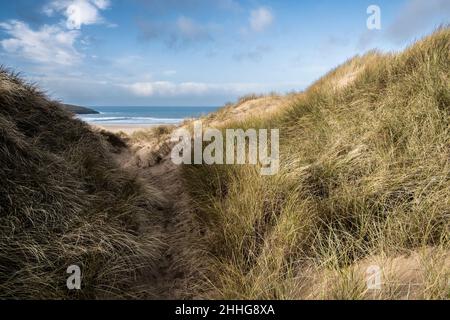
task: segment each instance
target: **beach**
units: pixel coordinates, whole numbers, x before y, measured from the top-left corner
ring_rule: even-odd
[[[122,132],[128,135],[130,135],[134,133],[135,132],[149,129],[158,125],[150,124],[105,124],[99,125],[95,124],[91,124],[93,127],[103,129],[114,133],[118,133]]]
[[[218,107],[132,107],[124,106],[120,107],[116,106],[94,107],[98,113],[94,114],[80,114],[76,117],[97,128],[102,128],[111,132],[116,133],[122,132],[128,134],[132,134],[137,131],[145,130],[160,125],[176,125],[180,124],[186,119],[198,118],[209,113],[216,111]]]

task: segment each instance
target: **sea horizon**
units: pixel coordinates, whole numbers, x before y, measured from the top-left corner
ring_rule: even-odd
[[[78,115],[78,118],[88,123],[100,125],[153,125],[174,124],[178,124],[187,119],[197,118],[208,114],[218,109],[218,106],[162,106],[99,106],[95,107],[89,107],[100,113],[96,114],[92,114]]]

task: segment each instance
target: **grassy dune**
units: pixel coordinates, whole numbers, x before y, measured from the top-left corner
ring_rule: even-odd
[[[205,239],[212,259],[211,268],[213,288],[207,298],[264,299],[342,298],[347,299],[376,298],[449,298],[448,280],[450,275],[449,237],[450,177],[450,29],[443,28],[399,54],[382,54],[375,52],[350,60],[318,81],[275,116],[228,123],[226,127],[261,128],[279,128],[281,137],[281,170],[277,176],[261,177],[257,168],[249,166],[184,166],[185,182],[196,205],[196,217],[203,224]],[[383,269],[382,291],[367,291],[365,271],[369,265],[378,265]]]
[[[163,248],[159,226],[161,202],[158,192],[150,185],[143,185],[136,177],[119,169],[111,156],[125,146],[121,140],[110,134],[93,133],[86,124],[76,120],[57,103],[50,101],[34,87],[26,84],[17,77],[4,70],[0,70],[0,277],[0,298],[75,298],[148,297],[152,295],[151,287],[140,288],[136,280],[144,274],[149,275],[155,272],[157,261]],[[67,267],[73,264],[80,266],[83,274],[83,291],[68,291],[66,287]],[[141,225],[149,226],[144,230]]]

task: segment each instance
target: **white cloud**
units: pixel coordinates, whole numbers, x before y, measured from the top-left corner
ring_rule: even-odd
[[[230,95],[241,95],[250,92],[266,92],[273,84],[268,85],[255,83],[224,83],[220,84],[195,82],[189,82],[177,83],[165,81],[155,81],[153,82],[138,82],[130,84],[122,84],[120,86],[132,94],[137,97],[166,97],[189,96],[197,96],[218,95],[223,94]]]
[[[109,8],[110,4],[110,0],[55,0],[45,7],[44,12],[50,16],[57,12],[62,13],[66,18],[65,24],[68,29],[80,29],[84,25],[88,25],[104,23],[104,18],[101,16],[100,11]]]
[[[181,16],[173,23],[158,23],[142,20],[138,22],[139,27],[142,34],[141,38],[146,41],[161,38],[163,39],[168,47],[172,49],[181,49],[197,43],[213,41],[213,39],[210,33],[215,27],[211,25],[203,25],[185,16]]]
[[[74,43],[79,36],[79,32],[74,30],[63,30],[57,26],[53,26],[45,25],[36,31],[31,29],[26,23],[14,20],[4,23],[0,23],[0,28],[4,29],[7,34],[11,36],[11,38],[0,41],[0,44],[7,53],[17,54],[29,60],[36,62],[65,65],[71,65],[79,61],[82,56],[77,51],[74,47]]]
[[[450,0],[408,0],[401,8],[398,14],[390,25],[387,26],[381,33],[368,30],[361,34],[357,43],[357,49],[364,50],[370,46],[374,46],[384,40],[388,40],[397,45],[403,45],[428,33],[439,25],[448,23],[448,18],[450,14]]]
[[[195,21],[185,16],[182,16],[177,19],[176,24],[176,29],[171,35],[171,41],[179,45],[184,44],[204,41],[208,41],[212,39],[209,33],[210,29],[209,27],[201,25]]]
[[[173,90],[173,84],[172,84],[168,82],[164,82],[160,81],[162,82],[140,82],[128,85],[123,85],[123,87],[127,89],[132,93],[137,96],[149,97],[158,94],[163,94]]]
[[[431,25],[435,25],[435,23],[446,23],[450,14],[450,0],[429,0],[425,1],[421,0],[409,0],[402,9],[400,14],[388,29],[388,37],[397,42],[400,43],[410,39],[419,32]]]
[[[261,32],[265,30],[273,23],[274,19],[274,17],[270,9],[266,7],[261,7],[259,8],[251,11],[249,20],[251,29],[256,32]]]
[[[0,23],[0,28],[4,30],[10,37],[9,39],[1,40],[0,45],[5,51],[11,54],[15,54],[31,61],[49,64],[68,65],[72,65],[80,61],[83,56],[75,48],[75,44],[80,35],[79,29],[84,25],[103,23],[104,20],[99,11],[107,9],[111,5],[110,0],[52,0],[44,9],[45,13],[50,16],[60,12],[65,18],[65,29],[62,24],[48,25],[44,25],[37,30],[33,30],[25,23],[20,21],[14,20],[8,22]],[[86,39],[82,39],[81,44],[88,45]]]
[[[143,97],[160,96],[200,95],[204,94],[213,89],[213,85],[209,85],[204,83],[199,83],[189,82],[177,84],[171,82],[163,81],[157,81],[153,82],[139,82],[128,85],[124,85],[123,87],[129,90],[134,95]]]
[[[108,8],[110,5],[110,1],[108,0],[95,0],[93,1],[96,6],[100,9],[104,10]]]

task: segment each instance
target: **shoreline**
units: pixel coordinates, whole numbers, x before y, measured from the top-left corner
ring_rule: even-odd
[[[165,124],[125,124],[127,123],[121,124],[104,124],[100,125],[92,123],[87,123],[94,128],[103,129],[110,132],[114,133],[118,133],[122,132],[128,135],[130,135],[138,131],[141,131],[150,129]]]

